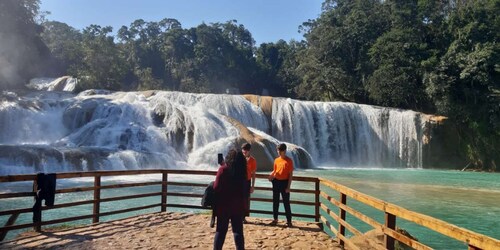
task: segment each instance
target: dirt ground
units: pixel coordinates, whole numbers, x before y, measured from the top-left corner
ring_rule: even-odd
[[[137,216],[125,219],[62,230],[45,230],[39,233],[35,232],[25,233],[13,240],[0,244],[0,249],[131,249],[211,249],[213,245],[213,240],[215,233],[215,229],[209,227],[210,216],[206,214],[195,214],[168,212],[163,212]],[[282,221],[276,226],[270,226],[271,219],[251,218],[246,219],[250,222],[244,225],[245,245],[246,249],[341,249],[337,241],[326,234],[314,223],[296,221],[291,229],[284,226],[286,222]],[[226,237],[224,249],[236,249],[230,228]]]

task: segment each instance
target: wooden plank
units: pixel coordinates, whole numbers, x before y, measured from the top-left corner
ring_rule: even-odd
[[[123,196],[113,197],[100,199],[100,202],[106,202],[122,200],[131,199],[148,197],[153,196],[159,196],[163,193],[159,192],[154,192],[156,193],[149,193],[133,195]]]
[[[391,229],[384,226],[380,227],[382,228],[377,228],[381,231],[386,235],[390,236],[396,240],[414,249],[419,250],[430,250],[434,249],[422,243],[412,239],[396,231]]]
[[[396,229],[396,216],[395,216],[392,214],[386,212],[385,215],[385,225],[386,227],[391,229],[394,230]],[[395,243],[394,238],[386,234],[385,234],[384,238],[385,246],[387,250],[394,250],[395,247],[394,244]]]
[[[346,215],[346,211],[339,207],[339,214],[340,220],[344,220],[345,222]],[[346,205],[347,199],[347,198],[346,194],[342,193],[340,193],[340,200],[341,204]],[[345,229],[344,225],[341,224],[343,223],[339,223],[339,231],[338,229],[339,235],[345,236]],[[341,246],[344,246],[344,241],[341,239],[339,243],[340,243]]]
[[[307,177],[297,176],[293,176],[292,179],[293,181],[310,182],[314,183],[315,182],[317,178],[315,177]],[[268,179],[269,175],[270,174],[256,174],[256,178],[263,179]]]
[[[186,197],[199,198],[203,197],[203,194],[195,194],[183,193],[167,192],[167,196],[171,196]]]
[[[163,172],[163,170],[159,169],[143,169],[141,170],[127,170],[107,171],[103,171],[81,172],[76,172],[58,173],[57,176],[58,179],[63,178],[90,177],[101,176],[118,176],[129,175],[150,174],[159,174]]]
[[[135,187],[148,186],[157,185],[161,185],[162,183],[161,181],[158,181],[154,182],[146,182],[134,183],[130,183],[116,184],[100,186],[101,190],[104,189],[124,188],[129,187]]]
[[[101,177],[99,176],[95,176],[94,179],[94,191],[93,214],[93,218],[92,222],[95,223],[99,222],[100,204],[100,195]]]
[[[341,224],[356,236],[361,235],[362,235],[362,233],[347,222],[348,221],[343,220],[332,211],[326,206],[323,204],[321,204],[321,208],[336,221],[340,224]]]
[[[202,207],[202,206],[193,205],[177,204],[166,204],[167,208],[168,207],[185,208],[196,209],[211,210],[211,208]]]
[[[322,178],[320,178],[321,184],[322,184],[340,193],[342,193],[356,200],[383,211],[388,203],[370,196],[359,192],[341,185]]]
[[[168,185],[179,186],[197,187],[206,187],[208,186],[208,182],[207,184],[197,183],[193,183],[177,182],[167,182]]]
[[[82,201],[66,203],[56,204],[53,206],[52,207],[42,206],[42,210],[48,210],[60,208],[76,206],[88,204],[91,204],[95,201],[91,200],[85,200],[87,201]],[[34,211],[31,209],[33,208],[24,208],[22,209],[17,209],[1,211],[0,214],[0,216],[2,216],[17,213],[26,213]]]
[[[293,193],[302,193],[311,194],[315,194],[316,192],[315,190],[301,189],[291,189],[290,192]],[[271,191],[272,191],[272,188],[270,187],[255,187],[254,190]]]
[[[347,212],[361,220],[369,225],[370,225],[375,228],[379,228],[382,227],[382,224],[371,218],[367,216],[352,208],[340,203],[340,202],[331,197],[327,194],[322,191],[321,192],[321,196],[322,196],[336,206],[341,208],[345,210]]]
[[[170,174],[176,174],[187,175],[185,174],[194,175],[204,175],[215,176],[217,172],[217,171],[196,170],[195,170],[179,170],[169,169],[164,171]]]
[[[347,195],[354,199],[373,207],[385,212],[388,212],[396,216],[428,228],[439,233],[463,242],[468,242],[470,245],[484,249],[500,249],[500,240],[494,239],[488,236],[484,235],[450,224],[438,219],[402,208],[396,205],[388,203],[348,188],[339,184],[330,181],[323,178],[319,178],[322,184],[331,188],[339,192],[343,192]]]
[[[61,193],[65,193],[82,192],[93,191],[95,189],[92,185],[92,187],[85,187],[69,188],[57,190],[56,191],[55,193],[57,194]]]
[[[342,204],[322,191],[321,190],[321,195],[329,201],[335,205],[343,208],[347,212],[376,229],[377,229],[403,243],[415,249],[420,250],[429,250],[433,248],[431,248],[423,244],[408,237],[386,227],[380,223],[373,219],[367,216],[352,208]],[[321,205],[325,207],[322,209],[329,209],[323,204]]]
[[[294,200],[290,200],[290,204],[305,205],[311,206],[315,206],[315,204],[314,202],[300,201]],[[273,202],[273,200],[269,198],[255,198],[253,197],[249,200],[253,201],[264,202]]]
[[[61,223],[78,220],[89,219],[93,218],[95,216],[92,214],[88,215],[84,215],[82,216],[70,217],[61,219],[57,219],[48,221],[44,221],[40,224],[44,225],[48,225]]]
[[[159,174],[165,172],[171,174],[205,175],[214,176],[216,175],[216,171],[185,170],[163,169],[144,169],[140,170],[128,170],[106,171],[79,172],[56,173],[56,179],[76,178],[83,177],[94,177],[98,175],[103,176],[115,176],[126,175],[149,174]],[[14,175],[0,176],[0,182],[8,182],[27,181],[31,181],[36,178],[36,175],[31,174],[29,175]],[[293,176],[293,181],[314,182],[317,178],[313,177],[309,177]],[[269,174],[257,174],[256,178],[267,179]]]
[[[165,173],[165,171],[162,175],[161,197],[161,212],[166,212],[167,197],[168,187],[168,173]]]
[[[146,209],[152,208],[156,207],[161,206],[161,203],[156,203],[158,204],[154,204],[137,207],[130,208],[118,210],[108,212],[100,213],[99,215],[100,217],[105,216],[106,216],[123,213],[129,212]]]
[[[320,215],[320,220],[332,231],[334,235],[338,235],[338,232],[336,228],[332,225],[331,224],[325,217],[321,216]]]
[[[4,226],[4,227],[13,225],[18,217],[20,213],[15,213],[11,215]],[[0,241],[3,241],[8,232],[9,231],[4,231],[0,232]]]
[[[17,192],[15,193],[6,193],[0,194],[0,199],[12,198],[23,197],[31,197],[35,196],[35,192]]]
[[[0,227],[0,232],[2,232],[14,230],[26,228],[32,227],[36,224],[32,223],[25,223],[27,224],[12,225],[10,226]]]
[[[339,240],[339,242],[341,241],[345,242],[348,246],[348,249],[358,250],[360,249],[347,238],[344,236],[339,234],[337,230],[325,217],[321,216],[321,220],[336,236]]]
[[[101,189],[112,189],[119,188],[136,187],[145,186],[160,185],[162,184],[161,180],[156,182],[151,182],[131,183],[118,184],[108,185],[104,185],[98,187]],[[78,187],[76,188],[70,188],[57,190],[56,193],[63,193],[82,192],[95,190],[95,187]]]
[[[32,181],[36,179],[36,175],[32,174],[28,175],[12,175],[0,176],[0,182],[13,182],[28,181]]]
[[[33,229],[35,230],[33,231],[40,232],[41,230],[41,223],[43,214],[40,210],[40,218],[38,218],[36,223],[34,223]],[[36,193],[38,188],[38,175],[33,181],[33,192],[35,192]],[[42,206],[36,203],[36,194],[35,196],[35,206],[36,204],[37,208],[41,208],[38,206]],[[35,212],[33,212],[33,218],[35,218]]]
[[[310,218],[313,219],[315,218],[315,215],[306,214],[302,214],[292,213],[292,217]],[[274,213],[271,211],[261,210],[257,210],[251,209],[250,212],[250,213],[267,214],[273,215],[272,214]],[[282,215],[287,215],[283,212],[280,212],[277,214]]]
[[[42,207],[42,210],[48,210],[62,208],[76,206],[91,204],[95,203],[94,202],[94,200],[85,200],[83,201],[71,202],[67,203],[55,204],[55,205],[51,207],[47,207],[47,206]]]
[[[320,184],[319,179],[316,179],[315,184],[315,222],[319,222],[320,211],[319,209],[321,204],[320,199]],[[322,226],[323,224],[320,225],[321,229],[323,229]]]
[[[10,210],[0,211],[0,216],[9,215],[17,213],[23,213],[32,212],[32,208],[25,208],[21,209],[16,209]]]

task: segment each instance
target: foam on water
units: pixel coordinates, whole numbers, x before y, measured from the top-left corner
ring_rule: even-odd
[[[340,167],[350,166],[371,167],[403,167],[422,168],[422,127],[420,115],[416,112],[339,102],[310,102],[279,98],[273,98],[272,117],[267,117],[260,108],[241,96],[233,95],[200,94],[160,91],[149,94],[145,92],[115,92],[95,90],[87,90],[77,95],[60,92],[34,92],[24,96],[18,96],[13,93],[4,93],[4,98],[0,99],[0,126],[0,174],[15,174],[39,172],[141,169],[146,168],[169,168],[214,169],[217,153],[225,153],[236,144],[240,132],[231,121],[237,121],[258,135],[275,144],[286,142],[290,147],[289,156],[298,162],[301,154],[319,164],[327,164]],[[269,159],[274,158],[275,148],[266,148]],[[12,150],[20,153],[12,156]]]

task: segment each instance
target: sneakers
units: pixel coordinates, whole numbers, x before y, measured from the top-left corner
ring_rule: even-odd
[[[274,226],[278,224],[278,220],[274,220],[270,223],[269,224],[269,225]]]
[[[243,224],[247,224],[249,222],[244,218],[243,220]]]
[[[286,223],[286,227],[290,227],[289,228],[293,227],[292,222],[290,221]]]

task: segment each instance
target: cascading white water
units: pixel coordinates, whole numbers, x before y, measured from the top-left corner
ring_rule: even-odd
[[[340,102],[309,102],[278,98],[273,98],[272,136],[280,140],[290,142],[301,146],[306,149],[317,162],[336,166],[367,167],[399,167],[422,168],[422,125],[420,114],[412,111],[384,108],[360,104]]]
[[[295,161],[310,159],[308,152],[317,163],[332,162],[337,165],[351,166],[402,167],[421,167],[420,119],[418,114],[413,112],[346,103],[307,102],[278,98],[274,98],[271,124],[261,108],[254,105],[241,96],[231,95],[199,94],[160,91],[156,92],[116,92],[89,90],[76,95],[70,93],[41,91],[22,96],[4,92],[0,97],[0,175],[38,172],[81,171],[107,169],[168,168],[214,168],[217,153],[226,153],[229,148],[236,146],[241,131],[229,120],[236,120],[257,135],[271,143],[264,146],[269,158],[275,157],[274,149],[270,145],[283,141],[300,150],[290,152]]]

